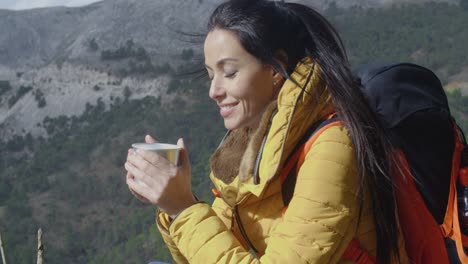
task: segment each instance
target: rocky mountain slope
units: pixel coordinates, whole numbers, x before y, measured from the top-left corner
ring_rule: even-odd
[[[214,6],[214,1],[205,0],[202,4],[197,1],[187,1],[114,0],[99,2],[88,6],[77,8],[68,8],[62,7],[15,11],[0,10],[0,80],[8,81],[11,88],[2,95],[3,99],[0,104],[0,134],[6,137],[23,132],[30,132],[34,135],[40,135],[44,132],[36,125],[47,116],[69,115],[80,114],[85,108],[86,103],[94,104],[99,97],[107,104],[114,97],[121,97],[124,87],[131,87],[133,96],[140,97],[151,95],[159,96],[167,85],[166,77],[151,78],[128,76],[118,76],[108,72],[110,67],[122,64],[125,68],[128,60],[102,61],[101,52],[116,50],[131,39],[137,47],[143,47],[154,65],[160,65],[166,62],[172,62],[170,58],[175,57],[184,49],[194,45],[180,39],[187,37],[177,31],[201,32],[201,27],[192,26],[202,24],[199,18],[206,17],[207,6]],[[7,98],[13,97],[23,87],[33,87],[13,105],[7,103]],[[35,94],[39,89],[48,104],[40,108],[34,100]],[[94,88],[99,86],[99,92]]]
[[[75,8],[58,7],[16,11],[0,10],[0,65],[8,66],[19,69],[46,65],[52,62],[73,61],[80,61],[85,62],[95,59],[89,48],[90,41],[94,39],[100,48],[107,49],[116,48],[130,39],[143,46],[153,55],[165,60],[172,55],[177,54],[190,44],[179,41],[185,37],[176,32],[181,31],[192,33],[203,33],[204,26],[208,15],[220,0],[193,0],[185,1],[163,0],[106,0],[86,6]],[[333,2],[340,7],[360,6],[367,7],[412,2],[430,2],[427,0],[304,0],[295,2],[302,2],[323,9]],[[456,3],[458,0],[439,0],[438,2]]]
[[[132,96],[143,97],[147,95],[164,96],[169,80],[162,74],[158,76],[150,76],[143,74],[118,74],[123,70],[128,71],[129,67],[138,62],[128,58],[103,59],[103,52],[116,52],[131,41],[136,50],[142,48],[146,57],[141,63],[154,67],[170,64],[175,67],[183,61],[179,59],[184,52],[197,54],[200,50],[201,38],[194,38],[182,33],[203,33],[207,16],[220,0],[195,0],[185,1],[163,0],[105,0],[87,6],[74,8],[61,7],[45,8],[18,11],[0,10],[0,136],[8,138],[15,134],[31,133],[35,136],[44,135],[44,129],[37,125],[46,117],[55,117],[61,115],[78,115],[84,111],[86,103],[95,104],[98,97],[108,105],[115,98],[121,96],[125,88],[131,89]],[[428,2],[424,0],[304,0],[300,1],[323,10],[333,2],[340,7],[348,7],[352,6],[371,7],[410,2]],[[442,0],[442,2],[457,3],[457,0]],[[194,44],[193,40],[200,42]],[[5,88],[1,88],[3,82]]]

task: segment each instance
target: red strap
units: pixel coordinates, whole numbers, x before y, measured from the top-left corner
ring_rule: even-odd
[[[335,121],[323,127],[318,131],[305,143],[303,147],[300,148],[298,152],[299,154],[297,169],[296,175],[299,171],[299,170],[303,163],[307,154],[312,146],[320,135],[327,129],[334,126],[343,126],[345,122],[339,121]]]
[[[366,251],[361,248],[360,245],[359,241],[356,239],[352,239],[349,244],[347,248],[342,257],[343,260],[348,260],[353,262],[357,264],[375,264],[377,260]]]
[[[294,167],[297,161],[297,169],[296,176],[298,173],[300,168],[304,161],[307,154],[319,136],[327,129],[334,126],[341,126],[345,123],[341,121],[335,121],[323,127],[312,136],[305,144],[300,147],[296,153],[290,158],[282,172],[281,177],[281,183],[283,184],[289,174],[290,170]],[[357,239],[353,239],[348,246],[342,258],[344,260],[348,260],[352,261],[357,264],[376,264],[376,259],[367,252],[360,247],[360,243]],[[282,218],[284,218],[284,214],[286,213],[287,207],[284,207],[282,211]],[[327,119],[333,118],[337,114],[330,114]]]
[[[314,134],[306,143],[299,147],[299,148],[291,157],[288,161],[281,174],[281,184],[283,184],[292,169],[296,163],[298,164],[297,168],[299,168],[302,164],[304,159],[300,159],[301,155],[305,155],[318,137],[324,130],[332,126],[341,125],[344,123],[340,121],[336,121],[329,124],[323,127],[319,130],[315,132],[314,133]],[[322,119],[325,120],[323,121],[331,119],[336,116],[336,112],[332,112],[332,113],[326,115],[326,118]],[[299,163],[296,162],[299,160]]]
[[[221,194],[219,192],[216,188],[213,188],[212,191],[213,195],[217,197],[217,198],[221,198]]]
[[[463,248],[464,244],[463,242],[467,243],[466,239],[461,232],[458,214],[457,188],[456,186],[459,175],[461,173],[460,166],[461,154],[464,148],[461,137],[458,127],[454,124],[455,137],[456,141],[455,148],[453,156],[452,165],[451,181],[450,186],[449,202],[443,224],[442,223],[441,228],[445,236],[450,238],[455,242],[458,255],[461,263],[468,263],[468,257],[465,253]]]
[[[294,166],[299,158],[300,155],[302,151],[300,150],[304,147],[302,145],[297,152],[293,154],[293,155],[288,161],[286,165],[281,174],[281,184],[283,184],[289,174],[291,170]]]
[[[304,161],[306,155],[318,137],[327,129],[334,126],[344,125],[343,121],[335,121],[323,127],[319,130],[315,132],[311,138],[305,143],[291,156],[281,174],[281,184],[283,184],[290,172],[293,167],[297,162],[297,170],[299,170],[299,169]],[[326,120],[333,118],[337,113],[333,113],[328,116]]]

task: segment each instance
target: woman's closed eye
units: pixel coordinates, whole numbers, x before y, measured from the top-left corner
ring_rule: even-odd
[[[236,75],[238,71],[236,70],[234,71],[226,72],[223,76],[226,78],[234,78]],[[209,70],[207,70],[207,74],[209,79],[212,81],[214,78],[214,73]]]
[[[234,71],[230,72],[226,73],[225,72],[224,77],[229,78],[234,78],[237,72],[238,71]]]

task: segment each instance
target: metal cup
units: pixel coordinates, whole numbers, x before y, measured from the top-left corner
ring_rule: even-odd
[[[175,165],[178,165],[179,155],[181,148],[180,146],[175,145],[171,144],[159,143],[136,143],[132,144],[132,146],[135,151],[138,149],[152,151],[165,158],[169,161]]]

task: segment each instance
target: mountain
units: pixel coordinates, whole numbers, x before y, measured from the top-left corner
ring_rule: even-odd
[[[74,8],[58,7],[16,11],[1,10],[0,23],[0,42],[2,46],[0,53],[0,64],[20,68],[31,66],[43,66],[52,62],[67,61],[75,61],[86,62],[95,60],[94,54],[89,50],[89,42],[94,39],[101,49],[115,49],[130,39],[147,48],[152,55],[167,59],[184,48],[184,43],[177,43],[176,30],[201,31],[202,20],[217,1],[211,0],[200,1],[142,0],[106,0],[82,7]]]
[[[135,51],[140,47],[152,67],[172,62],[187,48],[194,45],[183,40],[186,36],[177,31],[201,32],[201,21],[209,8],[214,6],[215,1],[205,0],[202,4],[198,1],[140,0],[104,1],[78,8],[68,8],[62,7],[15,11],[0,10],[0,80],[8,81],[10,87],[15,88],[0,94],[5,99],[0,102],[0,135],[8,138],[15,134],[30,132],[35,136],[44,135],[44,130],[37,125],[46,117],[80,115],[85,109],[86,103],[94,104],[99,96],[108,105],[113,97],[121,96],[124,87],[131,87],[134,98],[163,94],[168,82],[167,77],[147,78],[143,76],[123,76],[112,71],[112,67],[122,70],[129,67],[130,59],[102,59],[103,52],[117,51],[123,47],[128,47],[128,42],[135,43]],[[20,87],[31,87],[30,92],[18,95],[18,101],[9,104],[7,99],[16,96]],[[43,95],[46,105],[41,107],[34,101],[36,91]]]
[[[185,1],[163,0],[106,0],[82,7],[70,8],[64,7],[42,8],[18,11],[0,10],[0,136],[10,139],[13,135],[30,133],[35,136],[46,136],[45,129],[39,125],[47,117],[70,116],[82,114],[87,104],[95,104],[99,97],[108,106],[114,98],[121,96],[125,88],[131,89],[132,98],[141,98],[148,95],[164,96],[169,81],[163,70],[171,67],[178,69],[181,64],[185,63],[184,54],[191,57],[200,55],[202,38],[192,37],[188,34],[203,34],[208,15],[220,1],[214,0],[197,0]],[[427,2],[423,0],[328,0],[312,1],[298,1],[324,10],[333,3],[338,7],[348,8],[352,6],[367,7],[375,7],[414,2],[420,3]],[[457,3],[457,1],[444,0],[439,2]],[[149,72],[153,73],[159,69],[160,74],[144,74]]]
[[[204,79],[185,78],[184,74],[200,66],[200,38],[193,38],[178,32],[202,33],[208,13],[220,1],[208,0],[106,0],[85,7],[73,8],[58,7],[19,11],[0,10],[0,228],[8,263],[32,263],[35,259],[36,233],[39,226],[44,230],[45,263],[147,263],[152,259],[170,262],[171,258],[154,225],[154,207],[143,205],[131,196],[126,187],[123,165],[127,150],[132,143],[142,140],[145,134],[152,134],[162,141],[173,143],[182,135],[191,155],[193,191],[198,197],[206,201],[212,200],[208,161],[225,132],[216,106],[207,95],[208,85]],[[318,1],[308,0],[323,12],[337,28],[343,38],[353,65],[381,60],[402,60],[419,63],[435,70],[449,90],[448,94],[452,112],[464,129],[468,130],[468,96],[468,60],[467,43],[468,5],[455,5],[451,2],[354,0]]]
[[[155,0],[106,0],[82,7],[74,8],[58,7],[16,11],[0,10],[0,65],[9,66],[18,69],[47,65],[52,62],[57,62],[74,60],[88,62],[96,59],[93,53],[89,51],[89,42],[94,39],[101,49],[114,49],[125,43],[129,39],[147,48],[148,52],[157,57],[166,60],[190,45],[179,40],[182,36],[177,36],[176,31],[184,31],[192,33],[203,33],[207,16],[220,0],[193,0],[187,1]],[[297,1],[323,9],[328,7],[330,3],[335,3],[340,7],[361,6],[366,7],[415,2],[421,3],[429,1],[425,0],[333,0],[308,1]],[[456,0],[439,0],[438,2],[456,3]]]

